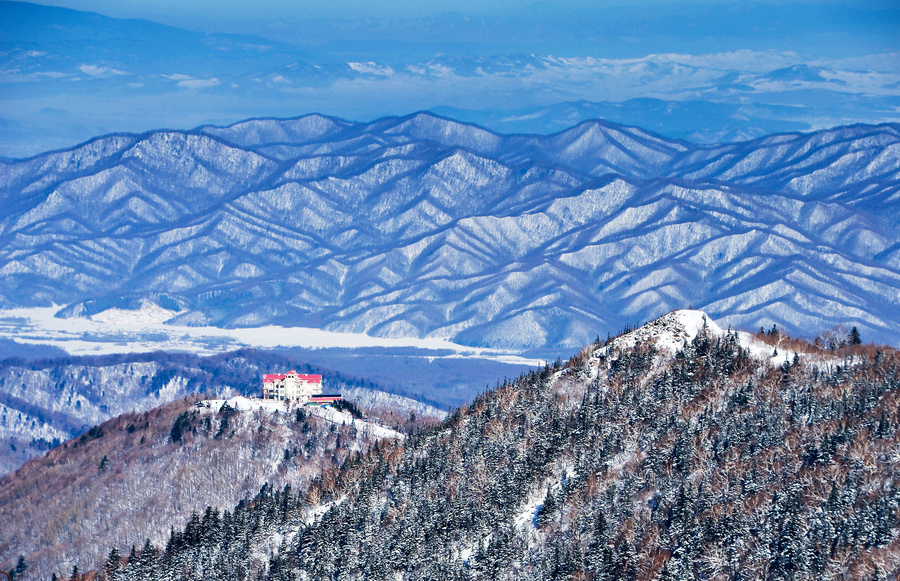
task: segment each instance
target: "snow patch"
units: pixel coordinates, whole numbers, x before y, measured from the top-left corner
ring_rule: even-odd
[[[206,408],[217,414],[226,403],[233,409],[240,412],[254,411],[258,410],[273,413],[277,412],[284,413],[290,412],[292,408],[292,403],[276,400],[251,398],[243,396],[237,396],[226,399],[218,399],[204,400],[197,403],[195,407]]]
[[[214,413],[218,413],[225,404],[239,412],[260,411],[271,413],[290,413],[302,407],[309,415],[316,416],[336,424],[351,426],[359,432],[372,437],[381,439],[390,438],[404,439],[406,435],[391,429],[387,428],[374,423],[354,418],[351,414],[337,410],[329,406],[306,406],[297,402],[266,399],[251,398],[243,396],[237,396],[227,399],[216,399],[204,400],[196,404],[197,407],[208,409]]]
[[[546,489],[542,486],[533,490],[527,497],[525,502],[514,516],[513,521],[516,527],[520,530],[535,528],[534,523],[538,513],[539,507],[542,506],[543,502],[546,497]]]
[[[88,318],[92,321],[120,328],[142,328],[147,325],[160,324],[170,319],[179,313],[166,309],[150,301],[142,299],[138,310],[130,310],[115,308],[107,309]]]
[[[376,438],[395,438],[404,439],[406,435],[396,431],[371,422],[367,422],[353,417],[351,414],[339,411],[329,406],[310,406],[306,408],[310,415],[315,415],[323,418],[336,424],[348,425],[354,427],[357,431]]]
[[[335,500],[321,504],[317,506],[309,508],[307,511],[305,521],[307,525],[312,524],[322,518],[322,516],[332,508],[341,504],[345,500],[346,496],[343,496]]]

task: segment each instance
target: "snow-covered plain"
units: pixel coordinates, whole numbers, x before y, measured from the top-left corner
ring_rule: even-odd
[[[343,333],[303,327],[286,327],[271,325],[248,328],[223,328],[208,326],[190,326],[166,323],[175,313],[146,301],[139,310],[109,309],[90,317],[55,317],[61,307],[20,308],[0,310],[0,337],[27,344],[45,344],[59,347],[73,355],[99,355],[115,353],[166,351],[184,351],[200,354],[211,354],[244,347],[267,348],[285,347],[318,348],[358,348],[371,347],[420,349],[445,353],[444,357],[485,359],[507,363],[530,366],[544,365],[544,361],[520,356],[507,350],[463,346],[443,339],[407,337],[403,338],[375,337],[361,333]]]

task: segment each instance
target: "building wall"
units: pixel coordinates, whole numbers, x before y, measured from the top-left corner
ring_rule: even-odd
[[[263,385],[263,397],[280,400],[293,400],[308,401],[312,395],[322,393],[322,385],[321,376],[313,376],[298,374],[293,371],[283,375],[265,379]]]

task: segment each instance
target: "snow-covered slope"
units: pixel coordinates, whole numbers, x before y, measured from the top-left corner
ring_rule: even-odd
[[[26,461],[82,433],[90,427],[127,412],[142,412],[192,394],[213,394],[220,397],[258,394],[261,376],[272,370],[302,367],[297,361],[263,352],[248,351],[204,357],[175,353],[134,354],[35,361],[8,360],[0,362],[0,447],[0,476],[16,469]],[[327,369],[306,368],[324,375],[328,389],[344,394],[345,399],[367,409],[391,409],[404,418],[413,412],[417,417],[442,419],[447,414],[426,404],[405,397],[376,390],[371,382],[353,379]]]
[[[866,340],[900,342],[900,130],[896,125],[851,126],[808,134],[774,135],[747,142],[709,147],[667,140],[644,131],[594,120],[551,136],[501,135],[470,125],[423,113],[362,124],[315,116],[289,120],[250,120],[232,126],[102,137],[76,148],[2,166],[0,184],[0,306],[68,304],[65,314],[87,316],[149,300],[174,313],[171,321],[189,325],[256,326],[270,323],[385,336],[441,337],[468,344],[524,348],[563,344],[577,347],[593,337],[691,304],[736,327],[780,326],[796,333],[856,324]]]
[[[0,521],[22,523],[5,533],[0,559],[6,561],[9,552],[26,555],[33,579],[49,579],[50,572],[102,561],[114,545],[124,555],[132,544],[140,546],[147,540],[164,544],[173,526],[179,528],[190,521],[192,513],[211,503],[223,510],[232,510],[235,504],[256,494],[264,486],[280,488],[288,484],[298,491],[353,453],[365,452],[378,439],[399,437],[399,433],[371,422],[347,417],[335,410],[305,409],[306,413],[229,413],[195,406],[196,398],[186,398],[140,413],[128,412],[96,427],[82,437],[68,441],[27,464],[18,471],[0,476]],[[230,402],[246,408],[247,397]]]
[[[747,352],[742,338],[695,310],[677,311],[611,341],[599,374],[588,374],[589,353],[604,349],[595,343],[564,364],[559,361],[486,392],[439,424],[400,439],[384,440],[300,492],[267,490],[235,508],[228,526],[216,527],[208,542],[158,544],[133,557],[111,577],[115,580],[178,578],[188,568],[190,578],[397,579],[481,579],[514,580],[591,579],[654,580],[745,577],[755,579],[897,579],[900,574],[900,493],[895,483],[900,441],[898,351],[889,347],[852,345],[833,353],[841,358],[827,363],[801,358],[775,366]],[[785,335],[785,343],[817,351],[814,345]],[[694,337],[687,347],[674,352],[679,342]],[[186,526],[183,539],[195,530]]]
[[[747,332],[723,328],[702,311],[696,310],[677,310],[666,314],[634,330],[617,337],[603,347],[595,350],[594,359],[607,356],[612,352],[633,348],[637,346],[652,346],[663,353],[663,357],[668,357],[687,347],[699,335],[704,334],[711,339],[716,340],[732,336],[738,345],[747,352],[750,356],[773,365],[778,365],[791,362],[794,355],[801,357],[799,352],[782,348],[781,352]],[[809,354],[803,354],[802,359],[810,359]],[[823,359],[820,354],[813,359]]]
[[[243,396],[235,396],[227,399],[220,399],[202,400],[197,404],[203,411],[211,413],[219,413],[226,403],[231,409],[241,412],[252,412],[257,411],[268,414],[288,414],[302,408],[292,403],[268,399],[262,399]],[[405,438],[405,434],[375,423],[356,418],[352,414],[335,409],[331,406],[302,406],[305,414],[320,417],[332,423],[343,426],[350,426],[362,434],[376,438]]]

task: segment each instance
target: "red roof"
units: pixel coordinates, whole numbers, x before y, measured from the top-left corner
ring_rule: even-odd
[[[318,374],[296,374],[296,372],[290,372],[291,374],[295,374],[298,379],[311,383],[322,383],[322,375]],[[264,382],[270,381],[283,380],[286,378],[287,374],[264,374],[263,379]]]
[[[309,401],[310,404],[327,403],[333,403],[342,400],[341,396],[317,396],[313,395]]]

